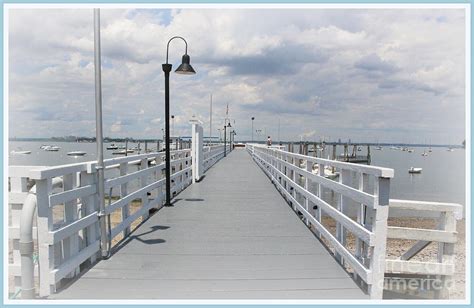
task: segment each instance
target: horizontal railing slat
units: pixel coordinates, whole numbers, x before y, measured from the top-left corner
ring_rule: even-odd
[[[397,239],[415,240],[430,241],[449,243],[457,243],[457,232],[452,232],[440,230],[425,229],[398,227],[388,226],[387,236],[388,238]]]
[[[86,196],[89,196],[96,193],[97,189],[96,185],[89,185],[81,187],[80,187],[69,190],[62,192],[50,195],[49,200],[50,198],[50,206],[54,206],[55,205],[64,203],[75,199],[82,198]]]
[[[58,242],[70,236],[75,234],[79,231],[93,224],[98,221],[97,212],[94,212],[90,214],[71,223],[56,230],[49,232],[49,244],[53,244]]]
[[[394,273],[413,274],[436,275],[454,275],[454,264],[440,263],[433,262],[413,261],[391,260],[385,260],[385,273]]]
[[[458,216],[462,214],[463,209],[462,205],[453,203],[433,202],[425,201],[403,200],[394,199],[390,199],[389,207],[395,209],[411,210],[422,211],[426,211],[449,212],[454,212],[458,218],[463,218]]]
[[[142,176],[146,176],[152,173],[163,169],[165,164],[161,162],[161,164],[155,166],[140,170],[121,176],[116,177],[112,179],[106,179],[104,186],[105,186],[105,190],[107,190],[113,187],[124,184],[133,180],[137,179]]]
[[[68,274],[77,268],[81,264],[85,261],[90,257],[99,251],[100,245],[100,241],[96,241],[91,244],[81,251],[76,255],[74,257],[63,263],[57,268],[53,269],[50,273],[51,277],[50,277],[53,282],[57,283]]]

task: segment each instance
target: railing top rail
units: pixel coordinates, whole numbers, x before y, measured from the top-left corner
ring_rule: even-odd
[[[264,145],[254,144],[249,144],[256,148],[272,151],[276,153],[280,153],[294,158],[305,160],[315,163],[338,168],[360,172],[367,174],[385,178],[394,178],[394,170],[389,168],[380,167],[372,166],[368,166],[345,162],[341,162],[333,160],[313,157],[286,151],[275,148],[270,148]]]
[[[453,212],[458,219],[462,218],[463,207],[461,204],[440,202],[439,202],[408,200],[390,199],[389,202],[389,207],[392,208],[406,210],[424,211],[439,212]]]
[[[51,178],[72,173],[85,171],[92,172],[97,163],[94,159],[90,161],[54,166],[9,166],[8,173],[9,171],[9,176],[16,176],[29,177],[32,179],[39,180]],[[138,162],[145,158],[152,159],[158,156],[164,156],[165,152],[152,152],[150,153],[140,154],[114,158],[105,159],[104,162],[105,168],[127,162],[128,163]],[[179,150],[171,151],[171,154],[179,154],[192,151],[189,149]]]

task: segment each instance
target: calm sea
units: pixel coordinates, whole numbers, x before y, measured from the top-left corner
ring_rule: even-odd
[[[433,148],[431,153],[427,156],[422,156],[423,148],[418,148],[412,153],[384,148],[380,151],[371,148],[372,165],[391,168],[395,170],[395,176],[391,183],[390,198],[431,201],[450,202],[465,204],[465,178],[466,174],[465,161],[465,149],[456,149],[452,152],[448,152],[446,148]],[[10,141],[9,146],[9,152],[16,150],[29,150],[33,152],[29,155],[9,154],[9,165],[36,165],[49,166],[96,160],[96,143],[81,143],[59,142],[55,143],[35,142],[24,142]],[[58,145],[61,149],[57,152],[47,152],[39,148],[42,144],[51,145]],[[69,151],[84,151],[88,153],[84,156],[80,157],[66,156]],[[411,166],[424,168],[421,174],[409,174],[408,170]],[[113,158],[112,151],[105,151],[105,158]],[[148,149],[156,149],[156,144],[149,144]],[[129,149],[138,145],[129,143]],[[366,153],[364,148],[358,155],[362,155]],[[338,154],[343,151],[340,147]],[[144,150],[144,143],[140,146]]]

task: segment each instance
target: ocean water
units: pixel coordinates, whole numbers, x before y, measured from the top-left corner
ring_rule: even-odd
[[[445,148],[433,148],[431,153],[427,156],[422,156],[423,148],[415,148],[413,153],[397,150],[392,150],[386,147],[381,151],[371,148],[372,161],[371,165],[392,168],[395,172],[395,177],[391,180],[390,191],[390,199],[402,199],[459,203],[464,205],[466,189],[465,185],[466,169],[465,165],[466,159],[466,152],[462,149],[456,149],[451,153]],[[8,150],[9,154],[8,161],[9,165],[37,165],[48,166],[96,160],[96,143],[46,142],[26,142],[10,141]],[[39,148],[42,144],[56,145],[62,148],[57,152],[47,152]],[[86,156],[78,157],[66,156],[67,152],[78,150],[87,152]],[[421,174],[409,174],[408,170],[411,166],[424,168]],[[20,149],[33,151],[30,155],[13,154],[9,152]],[[106,150],[104,154],[105,158],[118,157]],[[156,143],[148,143],[148,149],[156,149]],[[358,155],[366,155],[366,149],[364,148]],[[338,147],[337,154],[343,153],[342,147]],[[129,149],[138,145],[129,143]],[[143,152],[144,146],[142,142],[141,147]]]

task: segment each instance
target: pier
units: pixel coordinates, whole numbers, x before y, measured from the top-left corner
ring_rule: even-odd
[[[450,282],[454,273],[455,244],[457,240],[456,220],[462,218],[462,208],[459,204],[390,199],[390,180],[395,176],[392,169],[321,158],[256,144],[246,144],[245,148],[235,149],[231,146],[219,144],[203,146],[200,124],[193,124],[192,147],[188,149],[171,151],[171,187],[174,198],[172,207],[164,207],[164,155],[161,151],[104,160],[108,245],[109,257],[100,259],[100,227],[98,222],[96,162],[49,167],[9,166],[9,237],[12,257],[7,270],[19,298],[68,299],[383,299],[390,292],[407,293],[398,283],[395,289],[389,282],[396,280],[436,277],[444,282]],[[389,217],[396,212],[405,212],[409,217],[414,211],[434,217],[438,224],[430,228],[409,228],[389,225]],[[414,240],[414,246],[395,258],[386,255],[387,241],[391,239]],[[419,260],[420,252],[432,243],[438,245],[436,260]],[[432,295],[437,298],[448,298],[454,284],[446,283]],[[328,170],[339,175],[336,179],[327,175]],[[331,192],[335,198],[328,199],[326,192]]]

